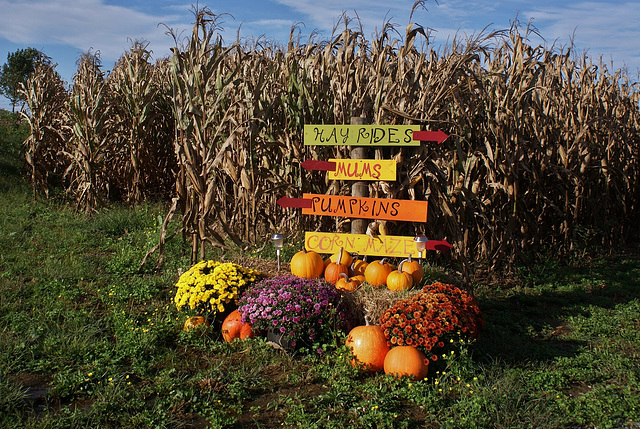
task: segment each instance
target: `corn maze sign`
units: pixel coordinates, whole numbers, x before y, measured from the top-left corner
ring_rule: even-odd
[[[419,258],[420,254],[417,250],[413,237],[382,235],[375,237],[363,234],[330,233],[318,232],[305,232],[305,246],[306,250],[313,250],[319,253],[336,253],[342,247],[351,253],[357,253],[361,255],[394,257],[405,258],[409,255],[415,258]],[[426,244],[425,250],[435,250],[446,251],[452,247],[445,240],[429,240]]]
[[[304,194],[302,198],[281,197],[277,202],[282,207],[302,208],[302,214],[393,221],[426,222],[428,205],[426,201],[359,197],[316,194]],[[435,141],[441,144],[448,136],[441,131],[421,131],[419,125],[304,125],[304,145],[387,146],[419,146],[421,141]],[[351,234],[316,232],[305,232],[305,246],[307,250],[313,250],[319,253],[335,253],[341,247],[350,252],[362,255],[395,257],[420,256],[412,237],[382,235],[372,236],[365,234]],[[341,159],[331,159],[327,161],[319,160],[306,160],[300,165],[308,171],[326,171],[330,180],[346,180],[369,181],[381,180],[390,181],[396,180],[396,160]],[[452,246],[445,241],[429,240],[425,250],[449,250]]]

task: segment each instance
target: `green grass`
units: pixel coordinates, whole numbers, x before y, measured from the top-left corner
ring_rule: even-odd
[[[187,269],[189,249],[177,238],[169,242],[165,266],[158,272],[137,272],[143,255],[157,240],[159,221],[167,208],[155,203],[136,207],[112,206],[93,216],[78,215],[58,200],[34,200],[29,187],[20,177],[15,147],[0,154],[0,427],[49,428],[88,427],[226,427],[307,427],[311,428],[382,427],[502,428],[637,427],[640,417],[640,260],[637,253],[560,264],[551,260],[539,262],[506,284],[478,284],[473,287],[488,324],[479,341],[466,352],[450,356],[422,382],[412,382],[352,369],[344,346],[327,347],[322,355],[293,356],[272,348],[262,338],[225,344],[216,330],[182,332],[185,317],[171,304],[179,269]],[[431,275],[437,277],[447,269],[430,266]]]

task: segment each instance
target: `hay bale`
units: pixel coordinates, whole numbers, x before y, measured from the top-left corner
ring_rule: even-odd
[[[356,323],[365,325],[368,320],[369,324],[375,325],[379,324],[380,318],[385,311],[399,301],[410,298],[421,291],[421,288],[413,288],[406,291],[392,291],[384,287],[376,287],[366,283],[355,291],[345,293],[345,300],[348,308],[353,315]]]

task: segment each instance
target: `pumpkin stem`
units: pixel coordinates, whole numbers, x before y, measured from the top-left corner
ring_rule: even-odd
[[[412,257],[411,254],[409,254],[407,259],[410,263],[412,261]]]
[[[364,315],[365,323],[366,326],[370,326],[369,316],[366,314]]]
[[[398,272],[402,273],[402,267],[404,263],[408,261],[410,262],[410,255],[408,259],[405,259],[403,260],[399,263],[398,268]]]
[[[349,278],[347,274],[341,272],[339,275],[340,277],[344,277],[348,282]]]
[[[339,250],[337,260],[336,262],[338,265],[341,264],[342,256],[344,247],[340,247]]]
[[[386,257],[379,261],[380,264],[383,265],[386,263],[387,259]]]

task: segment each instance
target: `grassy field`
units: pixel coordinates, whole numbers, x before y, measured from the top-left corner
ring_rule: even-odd
[[[0,427],[55,428],[96,427],[318,427],[569,428],[640,427],[640,252],[621,252],[614,256],[572,259],[563,263],[540,257],[512,278],[472,285],[488,326],[469,352],[451,356],[440,370],[419,383],[352,370],[345,347],[331,344],[318,356],[293,355],[274,349],[261,339],[223,343],[218,330],[182,332],[185,316],[171,304],[179,269],[188,269],[190,245],[178,239],[170,240],[163,270],[137,272],[143,255],[158,241],[159,219],[167,209],[160,204],[112,206],[91,217],[74,213],[61,199],[33,200],[29,185],[21,179],[16,145],[3,142],[0,152]],[[446,277],[448,267],[429,267],[432,278]],[[255,256],[274,259],[268,250]]]

